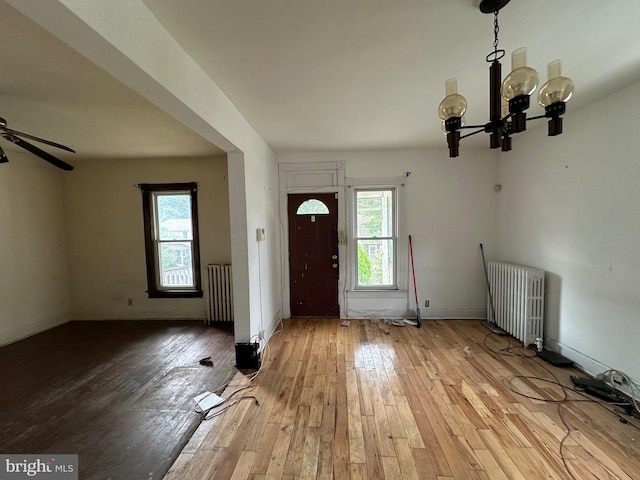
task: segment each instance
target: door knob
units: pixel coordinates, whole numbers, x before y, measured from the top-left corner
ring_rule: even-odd
[[[332,265],[332,269],[333,267],[334,269],[338,267],[338,264],[337,263],[333,263]]]
[[[331,259],[332,258],[334,260],[336,260],[338,258],[337,255],[332,255]]]

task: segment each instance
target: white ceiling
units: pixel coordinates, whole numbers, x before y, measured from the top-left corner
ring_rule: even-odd
[[[278,152],[394,148],[447,147],[435,110],[444,95],[444,80],[457,76],[460,91],[468,100],[467,122],[484,124],[488,116],[488,66],[484,57],[493,50],[493,16],[480,13],[475,0],[143,0],[146,5],[189,54],[202,66],[271,148]],[[4,69],[0,79],[0,114],[15,128],[71,146],[86,158],[184,156],[216,154],[220,151],[2,2],[0,6],[0,61]],[[546,79],[546,63],[557,58],[563,59],[563,73],[573,79],[577,88],[568,108],[569,113],[640,79],[640,0],[561,0],[512,0],[500,13],[500,47],[508,51],[527,45],[529,65],[538,70],[542,84]],[[503,61],[503,75],[511,68],[508,56]],[[542,109],[535,104],[530,115],[542,114]],[[479,135],[470,142],[488,142]],[[61,152],[60,157],[72,161],[72,157]],[[572,128],[568,119],[564,130]]]
[[[0,1],[0,65],[2,69],[0,76],[0,116],[6,119],[8,127],[66,145],[78,151],[74,154],[32,142],[39,147],[72,164],[78,158],[102,159],[109,158],[140,158],[202,156],[221,153],[221,151],[177,122],[171,117],[6,4]],[[21,149],[1,139],[0,146],[8,152]]]

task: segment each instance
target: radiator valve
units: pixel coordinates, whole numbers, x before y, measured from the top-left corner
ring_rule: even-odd
[[[537,337],[536,340],[536,345],[538,352],[541,352],[543,349],[543,338],[539,337]]]

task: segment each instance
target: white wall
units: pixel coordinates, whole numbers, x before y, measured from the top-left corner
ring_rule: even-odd
[[[255,161],[245,164],[246,170],[247,199],[248,251],[250,267],[251,310],[257,314],[251,315],[251,336],[263,329],[268,337],[275,329],[282,316],[280,266],[280,248],[281,242],[278,212],[278,186],[277,170],[275,162]],[[265,228],[265,241],[257,242],[257,228]]]
[[[439,318],[485,318],[486,310],[485,283],[479,244],[483,243],[489,252],[495,250],[498,194],[493,190],[497,180],[497,159],[490,149],[475,149],[466,147],[459,158],[449,159],[446,149],[404,150],[302,154],[283,154],[278,156],[279,162],[307,162],[344,161],[347,178],[397,177],[412,172],[407,180],[405,213],[406,232],[412,236],[420,308],[422,317]],[[412,280],[408,281],[405,303],[407,315],[415,311]],[[398,260],[408,266],[406,244]],[[357,315],[357,308],[350,306],[350,313]],[[430,300],[430,308],[424,308],[424,300]],[[386,314],[384,305],[378,305],[379,310]],[[408,243],[408,237],[402,237],[401,242]],[[387,305],[396,301],[389,298]]]
[[[69,280],[67,264],[67,247],[64,226],[64,211],[61,178],[66,173],[31,155],[8,151],[9,163],[0,165],[0,257],[0,346],[68,321],[70,305]]]
[[[200,251],[203,286],[207,283],[205,266],[209,263],[230,263],[231,257],[228,193],[226,157],[207,158],[88,161],[75,161],[75,170],[64,177],[64,194],[66,210],[72,302],[72,318],[79,320],[110,319],[205,319],[206,305],[204,298],[169,299],[165,298],[150,299],[146,293],[147,286],[142,201],[141,191],[133,185],[140,183],[198,182],[198,198]],[[132,305],[128,306],[128,299],[132,299]]]
[[[241,153],[231,153],[229,157],[230,191],[230,209],[232,242],[232,260],[234,271],[235,336],[237,342],[255,341],[262,330],[266,338],[270,337],[282,317],[280,266],[280,236],[277,213],[277,173],[275,162],[265,160],[271,155],[248,155]],[[265,241],[257,242],[257,228],[265,229]]]
[[[511,154],[500,157],[500,180],[503,185],[499,207],[499,258],[548,270],[545,342],[549,346],[581,365],[590,373],[596,374],[607,368],[622,370],[635,379],[640,379],[640,366],[637,353],[640,342],[640,218],[640,162],[637,157],[640,144],[637,128],[637,113],[640,108],[640,82],[588,107],[566,116],[563,135],[553,138],[546,137],[546,126],[515,138]]]

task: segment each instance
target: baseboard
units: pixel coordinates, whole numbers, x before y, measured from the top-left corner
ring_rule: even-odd
[[[615,367],[609,366],[578,351],[551,338],[545,338],[544,343],[545,347],[549,350],[557,352],[573,361],[576,368],[588,375],[595,378],[599,374],[605,371],[615,369]],[[631,390],[628,386],[623,385],[621,386],[611,386],[615,389],[629,397],[633,396]],[[636,381],[636,379],[630,379]]]
[[[428,319],[463,319],[486,320],[487,316],[487,312],[486,309],[442,309],[420,308],[421,318]]]
[[[486,309],[435,309],[424,307],[420,307],[420,317],[424,320],[440,320],[453,319],[476,320],[486,320]],[[414,319],[418,317],[414,306],[411,310],[401,309],[403,310],[393,309],[364,309],[358,310],[350,309],[348,318],[357,319],[367,319],[372,317],[381,319],[390,318],[403,319],[401,318]]]
[[[580,352],[549,337],[545,337],[544,341],[544,345],[546,349],[559,353],[573,361],[579,369],[590,375],[594,376],[598,373],[612,368]]]
[[[123,320],[194,320],[205,321],[206,315],[206,311],[186,311],[177,309],[171,310],[116,310],[106,311],[102,310],[98,311],[75,311],[71,312],[71,319],[84,321]]]
[[[30,324],[4,332],[0,333],[0,347],[6,345],[10,344],[40,333],[66,323],[70,321],[68,313],[63,315],[59,315],[50,319]]]

